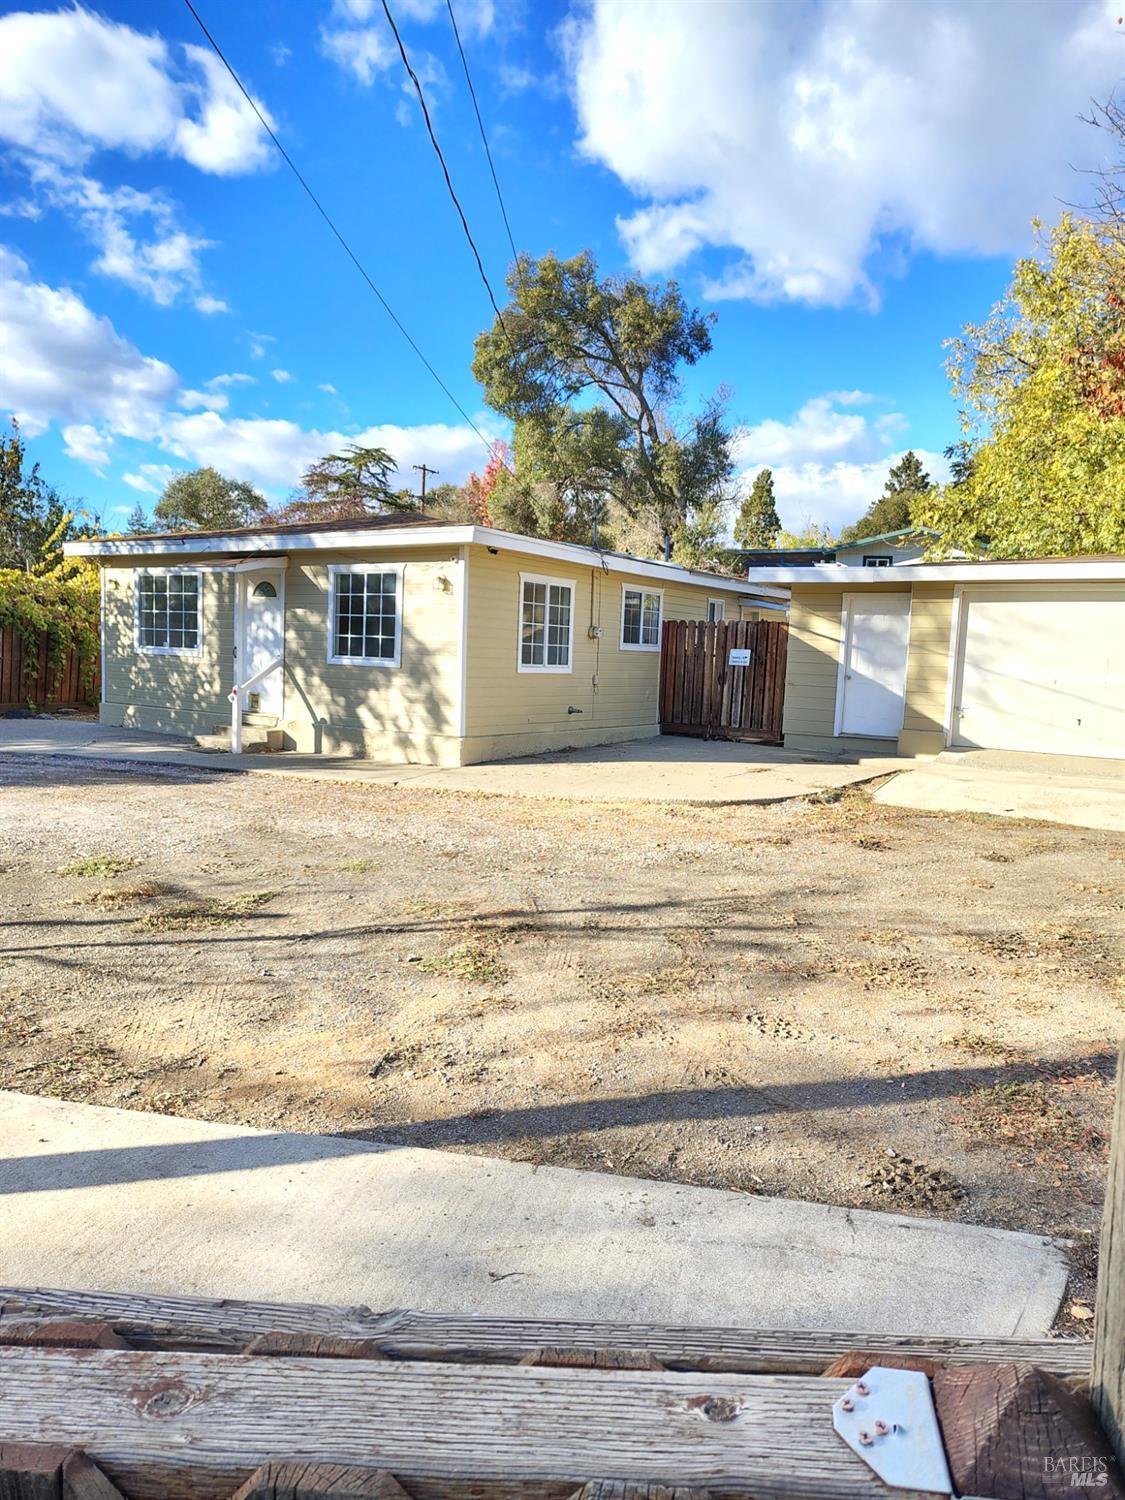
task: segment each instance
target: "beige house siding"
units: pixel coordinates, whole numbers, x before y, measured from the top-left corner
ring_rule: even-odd
[[[578,566],[474,546],[469,549],[469,589],[465,761],[472,762],[576,745],[593,745],[658,733],[659,651],[622,650],[620,642],[623,587],[627,586],[663,589],[663,619],[704,619],[709,598],[724,599],[729,618],[738,618],[739,595],[723,588],[669,583],[588,566]],[[521,573],[572,582],[575,588],[572,669],[566,673],[518,671]],[[602,635],[592,638],[589,627],[600,627]]]
[[[285,581],[286,658],[283,726],[297,750],[451,764],[459,763],[458,727],[461,683],[460,652],[462,570],[458,549],[427,549],[291,555]],[[330,663],[330,565],[361,562],[402,565],[400,665],[391,667]]]
[[[954,586],[950,584],[917,584],[913,587],[907,672],[904,721],[898,744],[899,754],[936,754],[944,748],[949,674],[954,660],[951,645]]]
[[[835,735],[836,698],[843,624],[845,586],[794,584],[791,596],[783,730],[785,744],[794,748],[886,751],[891,747],[885,739]],[[901,593],[908,587],[912,597],[904,722],[897,744],[901,754],[935,753],[942,748],[953,594],[953,585],[919,585],[899,574],[863,591]]]
[[[226,694],[230,691],[235,579],[228,573],[200,571],[201,649],[198,657],[142,653],[136,646],[136,579],[138,570],[160,567],[160,558],[123,559],[104,566],[104,625],[105,673],[100,719],[105,724],[192,735],[210,732],[231,717]]]

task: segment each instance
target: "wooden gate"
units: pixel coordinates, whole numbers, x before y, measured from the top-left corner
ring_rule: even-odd
[[[661,731],[665,733],[772,743],[781,743],[788,624],[780,620],[727,622],[665,621],[663,631],[660,694]]]
[[[30,646],[26,645],[20,633],[12,626],[0,628],[0,712],[33,704],[39,707],[85,706],[97,703],[99,692],[98,678],[83,684],[78,652],[72,649],[66,655],[59,671],[53,670],[48,658],[48,641],[44,633]]]

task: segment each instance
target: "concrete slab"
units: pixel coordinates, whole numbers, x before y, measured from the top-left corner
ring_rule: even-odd
[[[193,740],[66,719],[0,719],[0,753],[67,756],[108,762],[140,762],[207,770],[429,787],[448,790],[548,798],[717,804],[765,804],[870,780],[914,763],[894,756],[817,755],[783,748],[670,736],[458,768],[394,764],[354,758],[295,754],[231,754],[200,750]]]
[[[626,1178],[331,1137],[278,1133],[0,1092],[0,1260],[7,1283],[222,1297],[350,1303],[463,1313],[784,1328],[855,1328],[878,1332],[1032,1336],[1049,1328],[1064,1291],[1067,1265],[1060,1245],[1037,1236]]]
[[[896,776],[874,792],[876,801],[916,810],[985,813],[1003,817],[1038,820],[1125,833],[1125,761],[996,751],[946,750],[936,758]]]

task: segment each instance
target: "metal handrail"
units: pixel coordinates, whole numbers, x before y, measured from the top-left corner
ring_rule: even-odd
[[[276,669],[283,665],[284,658],[279,656],[241,683],[236,684],[227,696],[232,705],[231,730],[231,753],[240,754],[242,747],[242,707],[244,693]]]

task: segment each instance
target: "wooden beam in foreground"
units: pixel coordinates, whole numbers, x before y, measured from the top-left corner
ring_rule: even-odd
[[[378,1313],[364,1307],[261,1303],[181,1297],[0,1287],[0,1331],[6,1319],[84,1317],[107,1321],[136,1348],[177,1347],[241,1352],[252,1337],[280,1332],[376,1342],[384,1355],[393,1359],[512,1364],[544,1348],[595,1351],[613,1347],[644,1350],[669,1369],[719,1372],[820,1374],[833,1359],[859,1349],[878,1355],[909,1355],[960,1362],[1027,1362],[1060,1375],[1086,1376],[1090,1369],[1091,1344],[1079,1340],[908,1336],[850,1331],[790,1331],[474,1317],[402,1310]]]
[[[1125,1469],[1125,1044],[1118,1057],[1117,1084],[1110,1159],[1101,1233],[1091,1391],[1091,1400],[1120,1463]]]
[[[130,1500],[227,1500],[263,1463],[292,1461],[387,1470],[414,1500],[567,1500],[583,1485],[601,1480],[702,1489],[713,1500],[885,1500],[885,1487],[832,1430],[831,1405],[849,1383],[817,1377],[625,1371],[302,1358],[282,1359],[182,1351],[62,1350],[0,1347],[0,1431],[14,1442],[45,1438],[68,1447],[78,1443]],[[919,1500],[902,1490],[896,1500]]]

